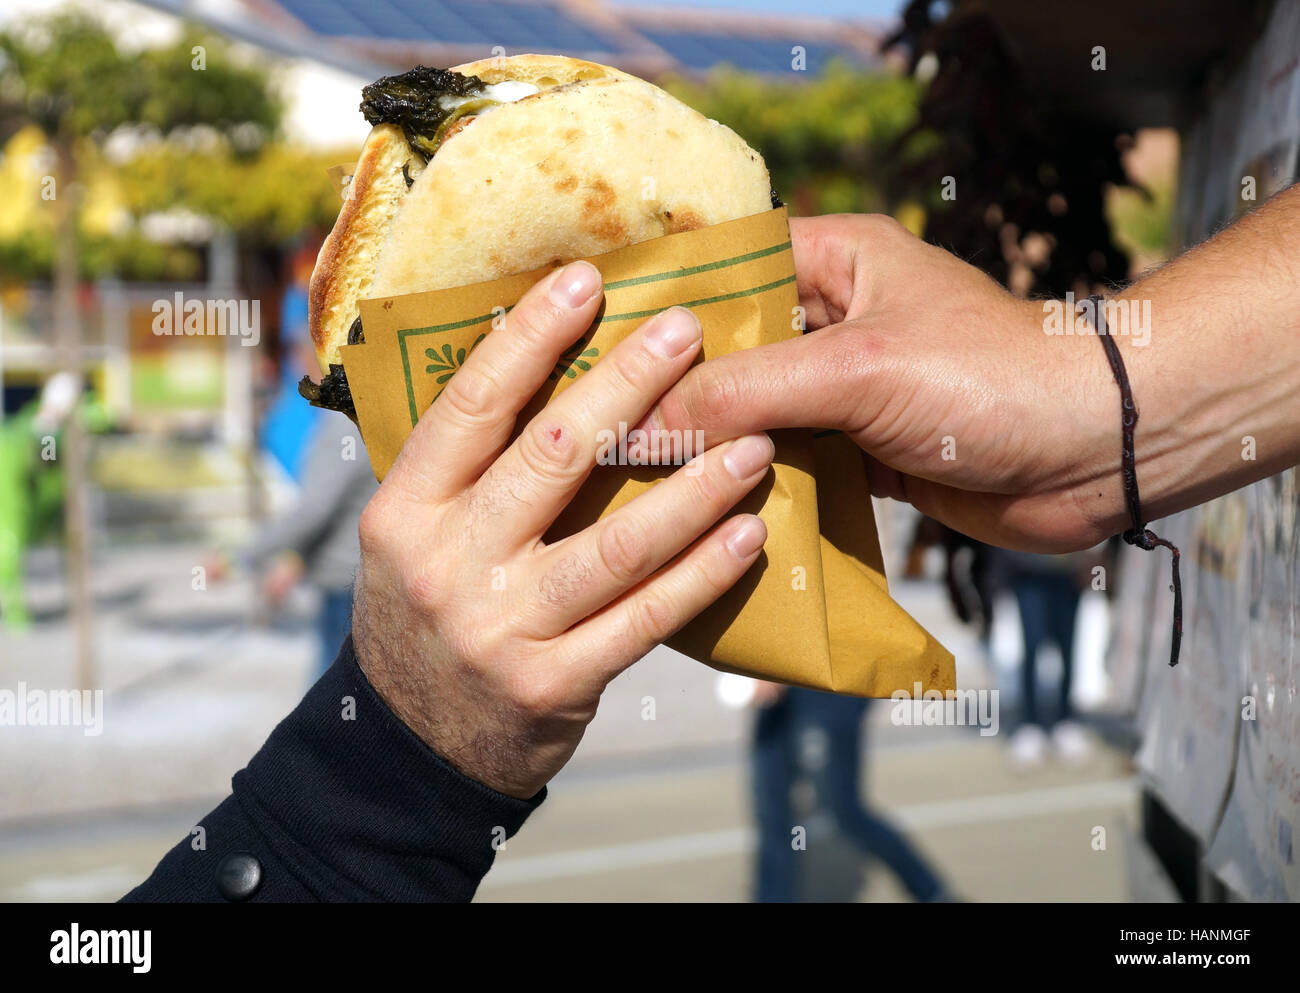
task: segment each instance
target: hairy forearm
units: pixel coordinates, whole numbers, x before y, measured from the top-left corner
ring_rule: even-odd
[[[1135,443],[1144,516],[1157,519],[1262,479],[1300,462],[1300,246],[1300,185],[1285,191],[1210,240],[1134,284],[1118,297],[1131,308],[1150,306],[1150,341],[1143,345],[1139,336],[1118,337],[1140,415]],[[1099,485],[1117,532],[1128,526],[1118,472]],[[1114,415],[1110,456],[1101,454],[1116,466],[1119,458],[1119,399],[1112,380]]]

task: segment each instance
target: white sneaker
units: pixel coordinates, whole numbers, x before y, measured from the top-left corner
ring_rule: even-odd
[[[1057,723],[1051,732],[1052,744],[1059,758],[1067,764],[1080,765],[1086,763],[1091,756],[1093,748],[1085,730],[1075,722],[1066,720]]]
[[[1027,724],[1022,726],[1012,735],[1009,746],[1009,757],[1013,767],[1020,771],[1028,771],[1042,765],[1046,756],[1048,739],[1042,728],[1037,725]]]

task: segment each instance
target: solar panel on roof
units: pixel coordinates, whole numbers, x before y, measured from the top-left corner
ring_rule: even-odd
[[[541,50],[608,52],[620,51],[622,46],[582,24],[551,4],[512,3],[503,0],[302,0],[276,0],[281,6],[314,33],[330,36],[344,36],[485,46],[485,57],[493,46],[504,46],[508,51]]]
[[[341,7],[332,0],[294,0],[280,4],[290,13],[296,17],[315,33],[329,35],[365,35],[369,29],[345,7]]]
[[[647,29],[643,28],[641,32],[683,64],[694,69],[708,69],[724,63],[746,70],[768,73],[795,73],[792,63],[794,46],[802,45],[805,51],[806,71],[815,74],[836,57],[860,64],[864,60],[857,51],[828,44],[810,44],[799,40],[743,37],[672,31],[664,28]]]
[[[421,21],[427,27],[429,40],[440,41],[451,41],[468,44],[488,42],[488,34],[471,18],[466,17],[452,6],[439,0],[386,0],[393,5],[401,7],[408,15]]]

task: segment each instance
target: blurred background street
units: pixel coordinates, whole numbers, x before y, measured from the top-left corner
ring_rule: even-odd
[[[243,765],[302,693],[316,659],[311,595],[303,591],[273,622],[254,613],[254,590],[246,581],[194,591],[190,571],[206,552],[202,545],[135,543],[101,549],[94,568],[99,636],[115,649],[104,658],[103,736],[87,737],[81,728],[0,728],[5,763],[0,788],[0,900],[113,900],[146,876],[158,859],[228,792],[230,773]],[[661,648],[612,683],[575,759],[553,783],[548,800],[502,854],[480,891],[481,900],[748,900],[754,844],[746,753],[751,713],[719,701],[718,673]],[[864,786],[874,801],[910,833],[963,898],[974,900],[1126,900],[1137,786],[1125,751],[1103,745],[1082,768],[1051,764],[1029,776],[1012,771],[1005,754],[1005,733],[982,738],[974,727],[894,727],[884,703],[870,715],[871,766]],[[73,678],[71,643],[55,555],[33,556],[29,598],[37,623],[26,635],[7,637],[0,686],[25,679],[58,686]],[[906,897],[891,877],[863,860],[813,816],[806,856],[814,876],[810,898],[888,900]],[[996,686],[1000,672],[951,614],[940,583],[933,578],[895,584],[899,602],[958,654],[961,686]],[[1099,642],[1085,653],[1084,697],[1103,690]],[[1014,606],[1006,600],[997,634],[1009,659],[1017,651]],[[1091,833],[1098,824],[1108,830],[1107,850],[1093,851]],[[655,721],[642,720],[646,696],[655,700]],[[899,525],[913,519],[892,509]]]

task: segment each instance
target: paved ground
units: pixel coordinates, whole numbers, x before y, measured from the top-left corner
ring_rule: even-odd
[[[303,692],[315,657],[307,597],[272,625],[256,615],[249,585],[239,582],[193,590],[192,569],[204,560],[202,546],[116,546],[96,559],[100,683],[105,691],[103,735],[87,738],[79,728],[0,728],[0,900],[110,900],[144,877],[162,853],[228,790],[229,778]],[[662,648],[613,683],[577,757],[553,785],[551,797],[504,853],[480,892],[482,900],[746,900],[752,843],[744,756],[749,714],[721,704],[713,671]],[[974,900],[1122,900],[1136,785],[1124,753],[1104,747],[1083,770],[1050,767],[1026,779],[1008,773],[998,738],[980,738],[971,729],[893,727],[887,705],[872,710],[870,797],[914,836],[961,895]],[[34,562],[33,602],[44,621],[22,638],[5,637],[0,662],[0,686],[64,687],[73,685],[71,635],[61,615],[57,562],[48,554]],[[898,599],[956,652],[961,686],[994,686],[1000,678],[971,637],[951,620],[936,582],[896,584]],[[873,872],[857,887],[857,861],[841,842],[810,827],[809,860],[835,881],[816,892],[827,898],[899,899],[902,893],[884,873]],[[641,719],[646,696],[655,697],[655,721]],[[1096,827],[1106,828],[1106,850],[1092,847]]]
[[[1005,769],[999,744],[976,739],[895,746],[875,753],[870,796],[917,840],[958,894],[969,900],[1125,900],[1125,851],[1133,818],[1135,787],[1126,763],[1111,754],[1103,755],[1086,771],[1047,770],[1031,778],[1013,778]],[[502,855],[480,890],[480,900],[747,900],[753,847],[744,775],[733,765],[618,777],[564,777],[553,786],[551,797]],[[884,871],[874,871],[859,897],[871,900],[900,900],[905,894]],[[1107,830],[1107,849],[1098,853],[1092,846],[1093,830],[1100,825]],[[820,839],[810,830],[809,859],[817,858]]]
[[[1052,769],[1022,780],[1006,773],[998,744],[971,740],[895,746],[876,752],[871,797],[914,837],[959,894],[969,900],[1060,901],[1124,900],[1135,790],[1128,765],[1112,754],[1101,755],[1087,771]],[[661,768],[653,771],[567,773],[553,784],[551,796],[502,854],[480,891],[479,900],[735,901],[747,899],[752,845],[744,772],[735,762],[702,760],[696,767]],[[146,875],[159,856],[208,808],[202,803],[150,813],[96,815],[54,828],[0,833],[0,900],[112,900]],[[901,900],[905,895],[887,874],[873,870],[858,897],[869,900]],[[831,842],[810,832],[809,859]],[[1094,851],[1093,836],[1096,827],[1106,828],[1106,850]]]

